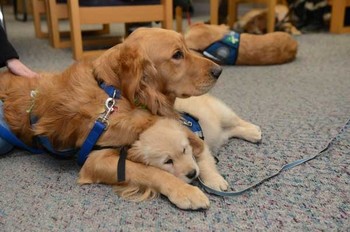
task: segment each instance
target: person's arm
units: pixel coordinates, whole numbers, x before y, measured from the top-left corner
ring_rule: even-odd
[[[5,32],[1,25],[0,28],[0,67],[8,66],[7,65],[7,60],[12,59],[19,59],[19,57],[16,51],[12,45],[8,40]]]
[[[16,51],[12,45],[8,40],[5,32],[1,25],[0,27],[0,67],[2,67],[7,66],[7,67],[13,74],[21,76],[30,77],[36,77],[38,73],[36,73],[31,70],[26,66],[19,60],[19,57]]]

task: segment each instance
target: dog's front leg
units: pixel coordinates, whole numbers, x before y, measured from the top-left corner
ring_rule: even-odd
[[[227,190],[228,189],[228,185],[227,181],[223,178],[216,168],[216,164],[213,156],[212,156],[208,146],[204,143],[204,148],[202,152],[196,157],[200,172],[199,176],[204,183],[206,185],[209,187],[219,191]]]
[[[184,209],[205,209],[209,207],[209,200],[205,194],[198,188],[182,181],[173,175],[160,169],[142,164],[126,160],[126,179],[125,184],[129,184],[139,186],[144,186],[152,189],[166,196],[173,203],[178,207]],[[106,150],[93,151],[89,156],[82,168],[79,174],[78,184],[103,183],[113,185],[121,184],[117,180],[117,165],[119,158],[118,152],[111,149],[104,149]]]

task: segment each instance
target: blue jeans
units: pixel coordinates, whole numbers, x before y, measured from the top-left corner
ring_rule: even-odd
[[[7,153],[11,151],[14,147],[12,144],[7,142],[8,141],[1,137],[0,138],[0,155],[6,154]],[[8,126],[4,118],[3,109],[3,103],[4,102],[0,101],[0,125],[6,128],[8,128]]]

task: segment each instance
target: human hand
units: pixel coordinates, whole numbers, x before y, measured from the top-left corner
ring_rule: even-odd
[[[21,76],[27,77],[29,78],[33,78],[38,76],[39,75],[31,70],[26,66],[18,59],[11,59],[7,61],[7,66],[10,71],[11,72],[16,75]]]

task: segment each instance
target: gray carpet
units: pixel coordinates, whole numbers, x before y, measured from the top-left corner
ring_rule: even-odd
[[[77,186],[76,181],[79,167],[74,160],[58,160],[48,155],[34,155],[18,150],[0,158],[0,231],[260,231],[350,231],[350,130],[349,125],[337,138],[333,145],[321,156],[305,164],[285,172],[256,188],[238,197],[218,197],[210,195],[211,207],[204,211],[183,211],[170,204],[168,200],[162,197],[154,200],[138,203],[126,201],[115,195],[109,186],[101,185]],[[293,62],[283,65],[256,67],[226,67],[212,93],[228,104],[242,117],[262,127],[264,141],[259,146],[237,139],[232,139],[219,152],[219,169],[229,182],[232,188],[238,190],[262,178],[288,162],[316,154],[338,131],[350,116],[350,35],[308,34],[296,37],[300,45],[297,59]],[[73,62],[70,49],[52,49],[46,40],[35,39],[32,22],[20,23],[8,17],[7,22],[9,36],[24,62],[35,70],[58,71],[63,69]]]

